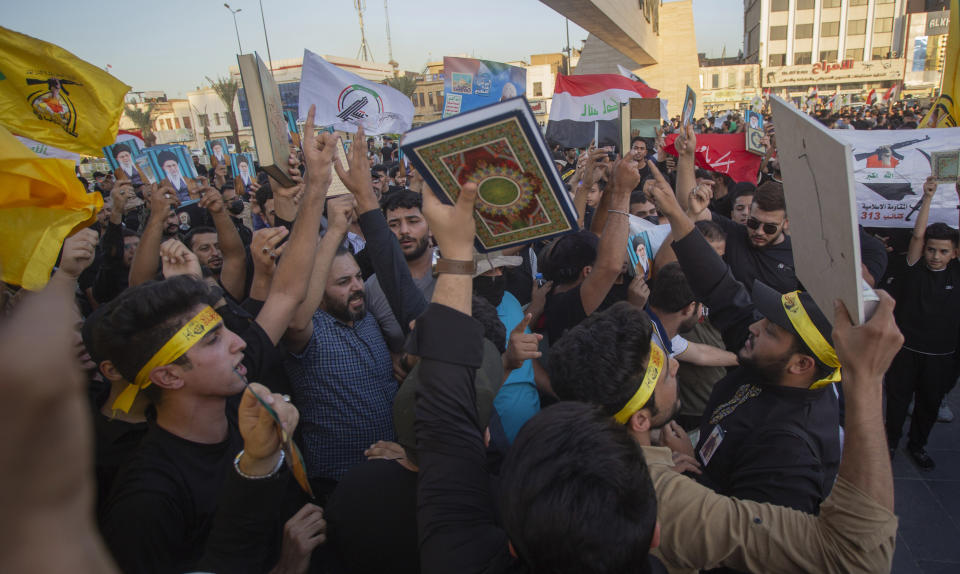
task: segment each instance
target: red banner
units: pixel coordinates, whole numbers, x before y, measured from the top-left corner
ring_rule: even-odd
[[[735,182],[742,182],[757,183],[758,173],[761,157],[746,150],[744,132],[733,134],[698,134],[695,161],[697,167],[708,170],[729,175]],[[671,134],[665,138],[665,151],[674,156],[678,155],[674,144],[677,134]]]

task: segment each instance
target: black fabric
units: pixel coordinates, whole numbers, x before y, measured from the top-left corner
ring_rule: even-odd
[[[417,531],[417,473],[407,470],[395,461],[378,459],[366,461],[354,467],[343,476],[325,506],[329,543],[346,571],[355,574],[405,573],[416,574],[420,571]]]
[[[703,474],[696,477],[698,481],[723,495],[786,506],[810,513],[817,513],[820,504],[829,494],[838,472],[840,455],[838,400],[831,386],[815,390],[778,386],[762,380],[757,374],[745,368],[740,368],[717,383],[704,412],[699,441],[696,450],[698,459],[703,465]],[[717,408],[733,399],[742,386],[752,384],[761,388],[759,395],[746,400],[725,416],[717,412]],[[701,456],[700,452],[717,424],[726,433],[707,465]]]
[[[212,526],[218,498],[226,474],[232,471],[233,457],[242,449],[242,440],[236,427],[231,423],[226,440],[215,444],[200,444],[178,437],[152,422],[139,447],[117,477],[106,510],[103,527],[104,538],[121,571],[129,574],[142,572],[177,573],[192,571],[204,552],[204,547]]]
[[[861,225],[859,228],[859,234],[861,257],[861,261],[875,281],[878,288],[880,287],[880,282],[886,272],[888,264],[888,257],[885,244],[872,235],[866,232]]]
[[[898,287],[897,305],[894,311],[896,322],[905,338],[904,346],[921,353],[944,354],[956,352],[958,345],[958,320],[960,316],[960,263],[955,259],[951,260],[943,271],[931,271],[922,259],[912,266],[907,266],[902,275],[897,279]]]
[[[93,296],[100,303],[105,303],[110,301],[128,287],[128,281],[129,269],[123,265],[123,255],[124,249],[121,225],[109,223],[100,241],[100,249],[103,254],[101,263],[93,283]]]
[[[750,290],[755,280],[760,281],[781,293],[785,293],[799,289],[799,284],[795,273],[791,238],[785,235],[781,243],[760,248],[752,246],[746,227],[733,222],[728,218],[713,212],[713,221],[721,226],[727,235],[725,259],[730,266],[734,277]]]
[[[902,348],[893,361],[885,376],[886,402],[886,414],[885,421],[888,443],[891,448],[898,446],[906,419],[910,401],[915,401],[908,436],[908,448],[922,448],[926,446],[929,435],[937,420],[939,407],[944,397],[955,381],[957,361],[954,355],[926,355]]]
[[[584,309],[580,293],[581,286],[579,285],[561,293],[552,292],[547,294],[544,310],[544,315],[546,323],[546,331],[550,345],[554,344],[568,331],[588,317]]]

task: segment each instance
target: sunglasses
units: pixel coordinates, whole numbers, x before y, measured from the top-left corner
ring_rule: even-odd
[[[746,222],[747,227],[753,230],[755,230],[761,227],[764,234],[769,235],[775,234],[779,229],[782,224],[777,224],[766,222],[762,222],[754,217],[749,217]]]

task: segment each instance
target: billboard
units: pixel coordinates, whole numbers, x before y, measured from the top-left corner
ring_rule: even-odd
[[[495,103],[502,100],[525,94],[526,82],[526,69],[492,61],[468,58],[444,57],[444,90],[445,98],[443,112],[444,118]]]

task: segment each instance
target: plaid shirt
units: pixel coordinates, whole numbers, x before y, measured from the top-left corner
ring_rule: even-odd
[[[300,427],[303,438],[303,452],[308,474],[312,478],[319,477],[338,481],[350,468],[364,460],[363,451],[378,440],[395,440],[392,416],[392,403],[398,386],[393,376],[391,357],[375,318],[369,312],[351,328],[319,309],[313,316],[313,337],[302,353],[293,355],[284,364],[293,389],[293,401],[300,413]]]

